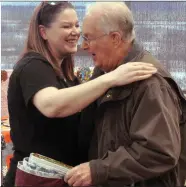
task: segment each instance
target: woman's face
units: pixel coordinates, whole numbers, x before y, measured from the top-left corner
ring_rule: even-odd
[[[63,10],[58,14],[57,14],[56,18],[49,28],[44,28],[44,33],[43,38],[48,41],[47,42],[49,46],[49,48],[55,57],[60,58],[67,54],[69,54],[77,52],[77,43],[80,36],[80,29],[77,15],[75,10],[73,9],[68,8],[68,9]]]

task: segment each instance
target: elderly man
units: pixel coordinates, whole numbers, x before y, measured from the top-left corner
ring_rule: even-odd
[[[94,131],[90,147],[89,158],[90,161],[75,167],[65,176],[65,180],[71,186],[79,186],[100,185],[112,187],[136,186],[141,187],[171,187],[180,186],[180,182],[178,176],[178,161],[180,157],[181,146],[180,125],[183,118],[183,109],[186,105],[183,94],[170,75],[152,55],[137,44],[135,39],[134,24],[132,14],[128,8],[124,3],[99,2],[91,6],[83,22],[83,48],[91,54],[96,66],[93,77],[96,77],[104,73],[110,72],[120,65],[132,61],[141,61],[154,64],[158,69],[158,73],[149,79],[133,83],[129,85],[111,89],[100,98],[91,106],[92,112],[85,111],[88,121],[84,122],[84,126],[81,131],[85,133],[85,140],[88,144],[88,137],[85,132],[91,131],[89,123],[93,115],[93,110],[95,110],[94,117]]]

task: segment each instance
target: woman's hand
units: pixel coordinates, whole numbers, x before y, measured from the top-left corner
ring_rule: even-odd
[[[106,74],[105,74],[110,82],[111,83],[111,87],[115,86],[119,86],[124,85],[137,81],[146,79],[150,77],[157,72],[157,70],[152,64],[140,62],[131,62],[124,64],[120,66],[116,69],[113,71]]]

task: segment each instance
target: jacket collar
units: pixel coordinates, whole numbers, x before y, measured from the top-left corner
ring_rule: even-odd
[[[134,62],[135,60],[136,59],[141,57],[139,56],[142,56],[144,51],[143,47],[134,40],[132,44],[131,50],[130,50],[128,54],[123,60],[121,64],[124,64],[130,62]]]
[[[153,64],[158,70],[157,74],[162,77],[166,79],[171,85],[173,87],[174,87],[178,94],[180,99],[181,100],[183,104],[185,109],[185,114],[186,112],[186,99],[181,89],[176,83],[169,72],[165,70],[163,66],[155,59],[150,60],[150,62],[146,62],[145,58],[143,59],[142,59],[144,55],[145,51],[144,48],[135,41],[134,41],[132,45],[132,47],[127,57],[125,57],[120,65],[123,64],[130,62],[138,61],[142,61],[144,62]],[[108,101],[112,101],[121,100],[128,97],[131,94],[135,83],[132,83],[130,84],[118,87],[115,87],[108,90],[105,95],[101,97],[98,101],[98,105]],[[186,119],[186,114],[185,117]]]

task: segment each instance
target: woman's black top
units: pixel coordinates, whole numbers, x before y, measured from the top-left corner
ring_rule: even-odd
[[[30,52],[23,57],[15,66],[12,74],[9,81],[8,94],[8,105],[10,121],[11,132],[11,136],[13,143],[15,151],[28,155],[33,152],[41,154],[63,162],[72,166],[78,164],[78,159],[79,155],[77,149],[77,132],[79,124],[79,117],[80,113],[75,114],[68,117],[60,118],[49,118],[43,115],[33,104],[32,100],[34,95],[40,90],[44,88],[51,87],[55,87],[60,89],[76,85],[79,83],[77,79],[74,81],[65,81],[57,76],[54,70],[47,60],[39,54],[34,52]]]

